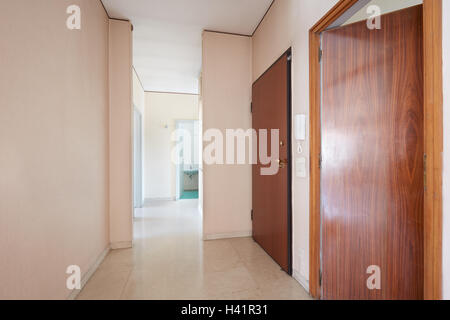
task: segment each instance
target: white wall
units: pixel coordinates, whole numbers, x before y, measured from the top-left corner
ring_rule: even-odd
[[[450,36],[450,1],[444,0],[443,3],[443,54],[444,72],[443,76],[444,94],[444,133],[443,184],[443,268],[443,295],[444,299],[450,300],[450,275],[448,271],[450,270]]]
[[[276,0],[268,14],[253,37],[253,80],[257,79],[268,67],[292,45],[292,85],[293,113],[309,114],[309,44],[308,31],[324,14],[336,4],[338,0]],[[309,177],[306,179],[296,178],[294,169],[293,178],[293,261],[294,277],[301,282],[304,287],[309,288]],[[304,157],[309,158],[309,138],[302,144]],[[293,149],[294,157],[299,155]]]
[[[176,120],[198,120],[198,95],[155,93],[146,92],[146,102],[144,116],[144,199],[174,199],[176,195],[176,166],[171,160],[171,153],[175,145],[171,138],[172,133],[175,129]]]
[[[251,128],[251,115],[250,111],[251,95],[252,46],[251,38],[247,37],[209,32],[203,32],[203,39],[202,104],[203,122],[203,132],[211,128],[218,129],[225,135],[225,129]],[[204,224],[203,229],[204,237],[208,239],[227,236],[251,236],[252,175],[252,165],[207,165],[203,163],[203,206]]]
[[[186,145],[183,144],[183,154],[184,164],[181,169],[185,170],[198,169],[199,165],[200,154],[199,145],[199,121],[197,120],[189,121],[180,121],[178,128],[185,131],[187,137],[185,141]],[[190,139],[190,141],[187,140]]]

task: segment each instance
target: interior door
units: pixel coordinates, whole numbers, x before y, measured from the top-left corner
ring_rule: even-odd
[[[326,31],[322,36],[322,123],[321,211],[322,225],[322,298],[327,299],[423,299],[423,208],[424,186],[423,89],[422,6],[417,6],[381,16],[381,29],[369,30],[365,21]],[[380,288],[373,276],[380,275]]]
[[[279,148],[280,167],[276,175],[261,175],[261,168],[268,165],[262,165],[258,156],[258,163],[253,166],[253,200],[253,238],[287,273],[291,273],[291,262],[290,189],[290,178],[291,174],[290,163],[290,118],[290,52],[287,52],[253,84],[252,99],[252,111],[253,127],[258,133],[259,142],[259,129],[267,129],[268,155],[270,155],[273,147]],[[271,146],[271,129],[279,129],[279,141],[276,146]]]

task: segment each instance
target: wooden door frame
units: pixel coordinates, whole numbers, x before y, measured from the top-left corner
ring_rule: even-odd
[[[442,0],[423,0],[424,78],[424,139],[425,165],[424,224],[424,299],[429,300],[437,300],[442,299],[442,163],[443,141],[443,101],[442,68]],[[320,166],[321,140],[321,87],[320,83],[321,79],[319,56],[320,44],[320,34],[329,26],[355,4],[359,0],[341,0],[309,30],[310,109],[310,263],[309,286],[311,295],[315,298],[320,298],[320,245],[321,241],[320,228]]]

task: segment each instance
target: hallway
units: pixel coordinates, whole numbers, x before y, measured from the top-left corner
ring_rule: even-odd
[[[184,200],[176,202],[162,201],[154,202],[142,209],[137,210],[134,225],[134,247],[130,249],[111,251],[77,298],[81,300],[100,299],[153,299],[157,300],[170,299],[176,300],[193,299],[222,299],[251,300],[294,299],[311,299],[298,282],[280,270],[279,266],[250,238],[240,238],[210,241],[201,241],[201,228],[202,220],[197,208],[198,204],[197,200]]]

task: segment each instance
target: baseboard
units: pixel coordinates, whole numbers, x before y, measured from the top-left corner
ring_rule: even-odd
[[[226,233],[208,234],[204,234],[203,239],[207,241],[208,240],[216,240],[223,239],[236,238],[251,237],[252,235],[252,231],[244,231],[242,232]]]
[[[299,271],[295,270],[293,270],[293,272],[292,277],[298,282],[299,282],[302,287],[309,293],[309,282]]]
[[[78,295],[92,276],[98,268],[105,258],[111,249],[109,245],[105,248],[105,249],[97,258],[93,264],[82,277],[81,280],[81,289],[74,289],[69,295],[67,299],[68,300],[75,300]]]
[[[132,241],[124,241],[120,242],[116,242],[112,243],[111,244],[110,246],[112,250],[123,249],[133,248],[132,247]]]
[[[163,197],[161,198],[145,198],[144,203],[146,203],[154,201],[176,201],[176,197]]]

